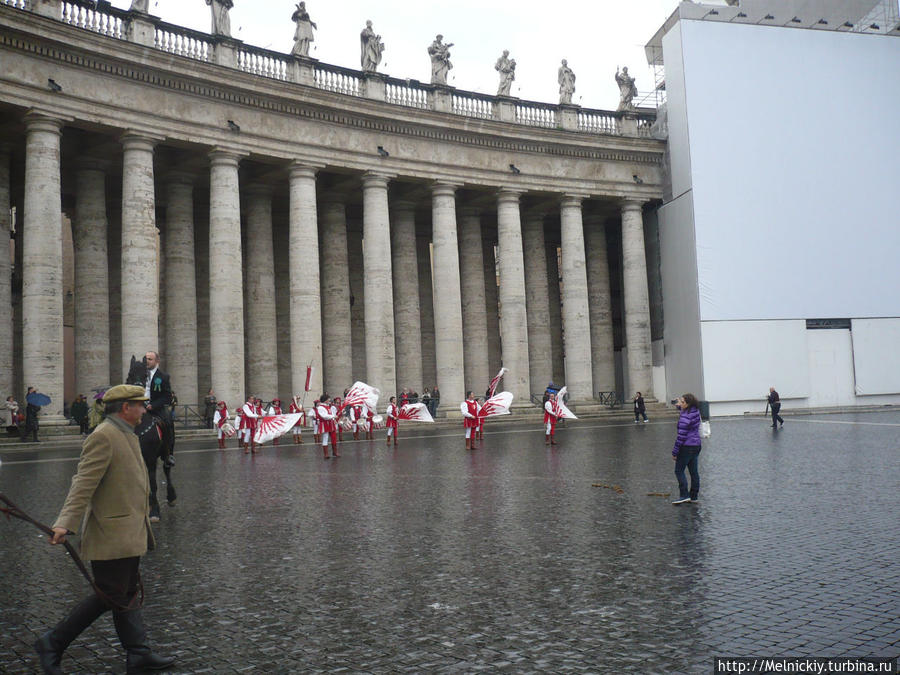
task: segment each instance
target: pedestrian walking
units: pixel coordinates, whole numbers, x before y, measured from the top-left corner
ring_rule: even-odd
[[[771,427],[776,428],[776,422],[783,427],[784,421],[779,414],[781,407],[780,398],[778,392],[772,387],[770,387],[767,401],[771,411],[772,422]]]
[[[80,429],[80,433],[84,435],[88,434],[88,406],[84,394],[79,394],[76,398],[71,407],[71,413],[72,417],[78,424]]]
[[[81,533],[81,556],[90,561],[95,582],[104,597],[94,593],[80,602],[65,619],[39,638],[34,645],[44,674],[61,673],[61,659],[66,648],[102,614],[111,609],[116,632],[126,652],[127,673],[167,668],[175,662],[175,658],[156,655],[148,645],[142,614],[142,588],[139,569],[141,556],[154,547],[154,539],[149,519],[149,478],[134,428],[144,413],[145,392],[142,386],[117,385],[103,396],[107,417],[84,442],[80,460],[64,505],[53,527],[52,545],[64,543],[68,535]]]
[[[35,387],[28,387],[26,395],[26,411],[24,424],[20,428],[22,442],[26,442],[28,434],[31,433],[33,442],[39,442],[38,436],[39,424],[38,417],[41,407],[29,400],[29,395],[39,393]]]
[[[431,410],[430,410],[432,417],[436,417],[436,413],[438,408],[440,404],[440,392],[437,386],[432,389],[431,396]]]
[[[700,483],[698,467],[698,457],[701,451],[701,444],[700,431],[701,420],[697,398],[692,394],[686,393],[681,397],[677,399],[676,404],[680,411],[677,429],[677,437],[672,452],[672,456],[675,463],[675,474],[679,487],[679,498],[673,501],[675,505],[690,502],[697,502]],[[689,471],[691,479],[690,490],[685,475],[685,467]]]
[[[204,400],[205,408],[204,416],[207,427],[211,429],[215,427],[214,417],[217,410],[217,400],[214,394],[214,390],[210,388],[207,395]]]
[[[644,399],[640,391],[638,391],[633,399],[635,423],[639,423],[641,417],[643,417],[643,422],[645,423],[649,421],[645,411],[646,409]]]

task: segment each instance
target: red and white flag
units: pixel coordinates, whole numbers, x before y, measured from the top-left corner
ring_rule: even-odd
[[[259,418],[254,436],[254,442],[258,444],[263,444],[270,440],[280,437],[289,431],[297,424],[301,417],[300,413],[266,416]]]
[[[307,367],[305,384],[304,389],[305,393],[310,391],[313,369],[312,365],[308,365]]]
[[[356,406],[363,405],[373,410],[377,410],[377,403],[380,393],[378,389],[357,380],[348,391],[341,405],[341,410],[349,406]]]
[[[424,403],[414,403],[401,406],[397,419],[400,420],[407,420],[421,422],[435,422]]]
[[[496,376],[490,381],[489,390],[489,397],[493,397],[495,395],[497,386],[498,386],[500,380],[507,371],[508,373],[508,368],[502,367]]]
[[[567,392],[567,387],[563,386],[557,393],[555,403],[555,410],[558,418],[563,419],[578,419],[567,407],[564,403],[564,397]]]
[[[501,392],[489,398],[485,402],[478,413],[478,417],[483,418],[509,414],[509,408],[513,400],[513,394],[510,392]]]

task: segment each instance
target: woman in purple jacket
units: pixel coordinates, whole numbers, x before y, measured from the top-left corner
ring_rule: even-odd
[[[690,502],[697,502],[700,482],[698,468],[698,457],[701,450],[701,441],[699,432],[701,421],[698,405],[698,401],[693,394],[686,393],[676,401],[676,405],[681,411],[677,428],[677,437],[672,452],[673,459],[676,463],[675,468],[675,474],[679,485],[680,497],[672,502],[674,505]],[[691,480],[690,491],[685,476],[685,467],[690,472]]]

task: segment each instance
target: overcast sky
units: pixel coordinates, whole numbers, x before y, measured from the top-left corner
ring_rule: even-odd
[[[522,0],[502,3],[495,0],[458,0],[452,3],[405,0],[364,1],[360,0],[307,0],[307,9],[318,28],[310,55],[323,62],[359,69],[359,34],[368,18],[387,46],[379,71],[395,77],[430,81],[430,62],[426,49],[438,32],[444,34],[444,42],[453,43],[449,84],[459,88],[495,95],[499,79],[493,65],[505,48],[517,62],[517,78],[510,93],[522,99],[558,103],[557,71],[561,59],[567,59],[577,78],[573,102],[588,108],[615,109],[619,97],[614,75],[617,65],[627,65],[641,93],[653,90],[653,77],[642,48],[677,5],[679,0],[562,0],[551,3]],[[294,26],[290,19],[295,6],[294,0],[235,0],[231,15],[232,35],[246,43],[286,53],[292,49]],[[150,12],[168,22],[206,32],[210,31],[210,11],[204,0],[150,0]],[[132,0],[112,0],[112,4],[127,10]]]

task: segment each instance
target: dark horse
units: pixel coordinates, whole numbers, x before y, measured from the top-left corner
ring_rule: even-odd
[[[167,435],[160,420],[149,412],[145,412],[140,423],[133,429],[138,437],[142,455],[148,470],[150,485],[150,521],[158,521],[160,516],[160,507],[157,497],[157,490],[156,469],[158,460],[162,460],[163,469],[166,479],[166,498],[169,506],[174,506],[176,499],[176,492],[171,479],[171,469],[174,464],[174,442],[170,444],[166,439]],[[145,362],[136,360],[133,355],[125,384],[144,386],[147,375],[147,368]]]

